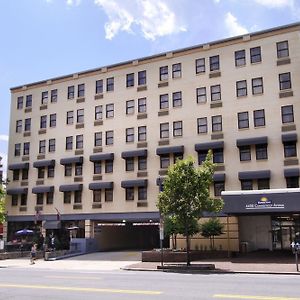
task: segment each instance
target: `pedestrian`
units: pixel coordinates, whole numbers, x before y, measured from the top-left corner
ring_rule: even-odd
[[[30,257],[30,264],[35,264],[36,255],[37,249],[37,245],[34,243],[31,248]]]

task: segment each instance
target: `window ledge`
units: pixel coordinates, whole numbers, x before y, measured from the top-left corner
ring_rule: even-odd
[[[75,155],[80,155],[84,154],[84,150],[82,149],[78,149],[76,150],[75,151]]]
[[[147,118],[147,113],[138,113],[137,115],[137,119],[143,119]]]
[[[102,179],[102,175],[98,174],[93,176],[93,181],[103,180]]]
[[[38,132],[38,134],[46,134],[47,130],[43,128],[44,129],[40,129]]]
[[[102,208],[102,204],[100,203],[93,203],[92,206],[93,209],[101,209]]]
[[[169,169],[160,169],[159,171],[159,175],[163,176],[167,174],[168,170]]]
[[[286,158],[284,161],[284,166],[298,165],[299,163],[298,159],[296,158]]]
[[[149,204],[145,201],[147,200],[139,200],[137,203],[137,207],[147,207],[148,205]]]
[[[148,90],[147,89],[147,85],[142,85],[137,87],[137,92],[144,91]]]
[[[148,172],[146,171],[138,171],[137,173],[137,177],[147,177],[148,176]]]
[[[73,207],[73,209],[82,209],[82,204],[74,204]]]
[[[36,185],[44,185],[44,180],[37,180],[36,183]]]
[[[97,146],[99,147],[94,147],[93,149],[93,153],[98,153],[103,151],[103,150],[102,146]]]
[[[74,178],[74,182],[82,182],[83,181],[83,177],[81,176],[75,176]]]
[[[166,87],[170,84],[169,83],[166,79],[166,81],[162,81],[158,83],[158,88],[165,87]]]
[[[21,181],[21,186],[28,186],[28,181]]]
[[[214,71],[211,71],[209,74],[209,78],[213,78],[220,77],[221,76],[221,72],[218,70]]]
[[[215,133],[211,134],[211,139],[214,140],[219,139],[223,139],[224,138],[224,134],[222,133],[216,133],[214,134]]]
[[[28,107],[26,108],[25,108],[24,112],[27,113],[33,112],[32,111],[32,107]]]
[[[103,99],[104,96],[102,92],[101,94],[96,94],[94,97],[95,100],[102,99]]]
[[[44,104],[40,106],[40,110],[46,110],[48,107],[48,105],[46,104]]]
[[[24,156],[22,157],[22,161],[29,161],[29,155]]]
[[[23,134],[24,137],[30,137],[31,136],[31,132],[29,131],[25,132]]]
[[[104,125],[103,124],[103,120],[98,120],[94,121],[94,126]]]
[[[162,110],[158,112],[158,116],[162,116],[169,115],[169,109],[165,109],[167,110]]]
[[[138,142],[137,144],[137,148],[146,148],[148,146],[147,142]]]
[[[76,99],[77,104],[78,103],[81,103],[85,102],[85,97],[80,97]]]
[[[26,212],[27,210],[27,206],[20,206],[19,209],[20,212]]]
[[[291,63],[291,59],[288,57],[284,57],[286,58],[281,58],[277,60],[277,66],[288,64],[289,64]]]
[[[45,154],[39,154],[37,157],[38,160],[45,159]]]
[[[283,132],[292,131],[296,130],[296,125],[294,124],[284,124],[286,125],[282,125],[281,130]]]
[[[282,90],[284,91],[280,91],[279,94],[279,98],[282,98],[289,97],[293,96],[293,91],[291,90]]]
[[[219,100],[211,102],[210,107],[211,108],[216,108],[224,106],[223,105],[222,101]]]
[[[76,129],[84,128],[84,123],[79,123],[77,124],[76,125]]]
[[[163,139],[159,141],[158,144],[159,146],[168,145],[169,145],[170,142],[169,139]]]

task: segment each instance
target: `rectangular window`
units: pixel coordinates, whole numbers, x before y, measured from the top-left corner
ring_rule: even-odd
[[[23,96],[21,96],[17,98],[17,109],[23,109],[23,98],[24,100]]]
[[[134,128],[127,128],[126,131],[126,142],[134,142]]]
[[[77,112],[77,123],[84,123],[84,109],[78,109]]]
[[[236,84],[236,93],[237,97],[247,96],[247,81],[245,80],[241,80],[243,81],[237,81]]]
[[[105,163],[105,173],[113,173],[113,160],[106,160]]]
[[[215,85],[210,87],[211,91],[211,101],[216,101],[221,100],[221,86],[219,85]]]
[[[101,162],[102,161],[97,162],[99,161],[95,162],[94,163],[94,174],[101,174],[102,173]]]
[[[134,100],[129,100],[127,101],[126,102],[126,113],[127,115],[132,114],[134,114]]]
[[[101,190],[94,190],[93,193],[93,202],[96,203],[100,203],[101,201]]]
[[[250,161],[251,159],[251,149],[250,145],[245,145],[247,146],[240,146],[239,149],[240,161]]]
[[[262,110],[255,110],[253,113],[254,123],[254,127],[258,127],[265,126],[265,114],[264,109],[260,109]]]
[[[100,106],[96,106],[95,109],[95,120],[102,120],[103,118],[103,109],[102,105],[98,105]]]
[[[29,142],[25,142],[23,145],[23,155],[29,155],[30,151],[30,143]]]
[[[75,166],[75,176],[82,176],[82,163],[76,163]]]
[[[57,102],[58,94],[58,90],[56,89],[52,90],[51,91],[51,101],[52,103]]]
[[[78,99],[80,97],[84,97],[85,95],[85,84],[79,84],[78,87],[77,95]]]
[[[138,129],[138,140],[139,142],[144,141],[148,140],[147,139],[147,127],[145,126],[139,126]]]
[[[177,121],[173,122],[173,137],[175,137],[182,136],[183,132],[183,125],[182,121]]]
[[[253,47],[255,48],[250,48],[250,53],[251,63],[257,63],[262,61],[261,56],[261,47]]]
[[[53,192],[50,192],[46,193],[46,204],[53,204],[54,195]]]
[[[197,103],[206,103],[207,100],[206,87],[201,87],[196,89],[196,93]]]
[[[297,157],[297,152],[296,141],[288,141],[290,142],[285,142],[283,143],[284,147],[284,157],[286,158],[293,157]]]
[[[207,117],[201,117],[203,118],[198,118],[197,121],[197,130],[198,134],[203,133],[207,133],[208,128],[207,123]]]
[[[40,117],[40,127],[41,129],[45,129],[47,126],[47,117],[48,116],[44,115]]]
[[[221,192],[225,190],[225,183],[224,181],[220,181],[218,182],[214,182],[214,196],[221,196]]]
[[[126,87],[133,87],[134,85],[134,73],[129,73],[131,74],[127,74],[126,77]]]
[[[32,95],[27,95],[26,98],[26,103],[25,104],[26,108],[28,108],[32,107]]]
[[[160,158],[160,168],[163,169],[167,169],[170,165],[170,158],[169,154],[163,154],[165,155],[161,155]]]
[[[108,202],[113,201],[113,189],[105,189],[105,201]]]
[[[11,205],[13,206],[17,206],[18,205],[18,201],[19,195],[12,195],[12,200]]]
[[[139,71],[138,74],[138,85],[146,85],[146,70],[142,71]]]
[[[70,136],[66,137],[66,150],[72,150],[73,148],[73,136]]]
[[[102,94],[103,92],[103,80],[97,80],[96,83],[96,88],[95,90],[96,94]]]
[[[210,66],[210,71],[216,71],[220,69],[219,59],[219,55],[215,56],[213,56],[209,58]]]
[[[82,201],[82,191],[75,191],[74,194],[74,203],[81,203]]]
[[[39,193],[37,194],[36,195],[36,205],[43,205],[44,199],[44,194],[43,193]]]
[[[21,204],[19,205],[23,206],[26,206],[27,204],[27,194],[21,194]]]
[[[14,156],[20,156],[21,154],[21,143],[16,143],[18,144],[15,144]]]
[[[138,169],[139,171],[146,170],[147,170],[147,157],[139,156],[138,159]]]
[[[299,176],[295,176],[291,177],[286,177],[286,184],[287,188],[299,188]]]
[[[31,130],[31,118],[27,118],[29,119],[25,119],[24,130],[25,131],[27,132]]]
[[[94,137],[94,147],[97,147],[102,146],[102,132],[95,132]]]
[[[255,144],[256,152],[256,160],[263,160],[268,159],[267,144],[257,144],[256,146]]]
[[[147,200],[147,187],[141,186],[143,187],[139,186],[138,189],[138,200]]]
[[[251,180],[241,180],[241,190],[253,190],[253,181]]]
[[[282,122],[283,124],[288,123],[292,123],[294,122],[294,118],[293,105],[288,105],[286,106],[282,106],[281,109],[281,114]]]
[[[73,124],[74,120],[74,112],[72,111],[68,111],[67,113],[66,124]]]
[[[169,138],[169,123],[161,123],[160,126],[160,137],[161,139],[168,138]]]
[[[160,95],[160,109],[165,109],[169,108],[169,98],[168,94],[162,94],[164,95]]]
[[[55,167],[53,166],[48,166],[48,175],[47,173],[48,178],[54,178],[55,172]]]
[[[76,135],[76,149],[83,149],[83,135]]]
[[[48,150],[50,152],[55,152],[55,150],[56,140],[54,139],[49,139],[49,143]]]
[[[112,104],[107,104],[106,107],[106,118],[113,118],[114,116],[114,104],[110,103]]]
[[[72,164],[66,164],[65,167],[65,176],[72,176]]]
[[[174,92],[173,95],[173,107],[178,107],[182,106],[182,93],[181,91],[179,92]]]
[[[69,86],[68,89],[68,97],[66,98],[70,99],[73,99],[75,95],[75,87],[73,86]]]
[[[198,58],[200,59],[196,59],[195,63],[196,67],[196,74],[203,73],[205,72],[205,58]]]
[[[146,98],[139,98],[138,101],[138,113],[146,113],[147,109],[146,104]]]
[[[50,114],[50,127],[56,127],[56,114]]]
[[[168,66],[163,66],[161,67],[160,68],[159,72],[160,78],[159,76],[160,81],[167,80],[168,80]]]
[[[22,132],[22,120],[17,120],[16,123],[16,133],[18,133]]]
[[[291,88],[291,76],[290,72],[285,73],[279,74],[279,80],[280,90],[292,89]]]
[[[22,180],[28,180],[28,172],[29,174],[28,170],[29,169],[22,169]]]
[[[43,93],[42,91],[42,95],[41,104],[44,105],[42,104],[47,104],[48,102],[48,91],[44,91]]]
[[[125,188],[125,199],[128,200],[134,200],[134,187],[129,187]]]
[[[238,50],[240,51],[235,51],[235,66],[237,66],[237,67],[246,65],[246,54],[245,50]]]
[[[39,167],[38,170],[38,178],[40,179],[44,179],[45,173],[45,167]]]
[[[270,180],[269,178],[266,178],[262,179],[257,179],[257,186],[258,190],[266,189],[270,189]]]
[[[114,91],[114,77],[110,77],[112,78],[107,78],[106,81],[106,90],[107,92],[112,91]]]
[[[241,112],[239,113],[238,114],[238,129],[250,128],[249,127],[249,117],[248,112]]]
[[[181,63],[176,63],[178,64],[173,64],[172,67],[172,78],[180,78],[181,76]]]
[[[64,204],[70,204],[71,202],[71,195],[72,195],[70,191],[66,191],[68,192],[64,192]]]
[[[173,159],[174,165],[177,161],[178,160],[183,160],[183,153],[174,153],[173,155]]]
[[[112,130],[110,131],[106,131],[106,145],[113,145],[114,141],[114,135]]]
[[[224,163],[224,161],[223,148],[219,148],[217,149],[213,149],[213,163]]]
[[[258,94],[262,94],[263,92],[263,78],[261,77],[259,78],[253,78],[252,81],[252,94],[254,95]]]
[[[212,132],[215,132],[222,131],[222,116],[220,115],[216,115],[218,116],[212,116]]]
[[[126,164],[125,169],[127,171],[134,171],[134,157],[129,157],[125,159],[125,166]]]
[[[282,58],[289,57],[289,50],[288,41],[281,41],[283,42],[279,42],[275,45],[277,45],[277,58]]]

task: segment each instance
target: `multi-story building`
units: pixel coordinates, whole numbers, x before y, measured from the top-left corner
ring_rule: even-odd
[[[221,218],[225,225],[224,234],[216,242],[219,249],[238,250],[240,242],[247,242],[250,249],[269,249],[286,248],[298,229],[300,212],[299,165],[297,147],[297,132],[300,126],[300,22],[272,29],[142,58],[12,88],[12,92],[8,169],[9,184],[7,205],[8,219],[5,235],[10,240],[15,230],[39,224],[50,230],[78,227],[77,237],[95,238],[103,249],[157,246],[159,213],[156,206],[159,180],[166,174],[168,166],[178,159],[192,154],[200,165],[210,148],[213,152],[213,159],[216,164],[212,193],[219,197],[224,189],[225,208]],[[206,248],[207,241],[200,237],[192,239],[192,248]]]

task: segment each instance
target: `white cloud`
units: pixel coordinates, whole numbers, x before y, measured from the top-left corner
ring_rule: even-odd
[[[4,141],[7,142],[9,138],[8,135],[0,135],[0,141]]]
[[[106,38],[111,40],[117,34],[121,31],[124,31],[130,33],[136,33],[136,28],[139,28],[144,38],[150,40],[154,40],[159,37],[181,32],[186,30],[184,26],[179,25],[174,12],[172,11],[164,1],[160,0],[156,1],[146,0],[94,0],[95,4],[101,7],[107,15],[109,20],[105,25]]]
[[[232,36],[240,35],[248,33],[248,30],[237,22],[237,18],[234,16],[229,12],[226,15],[225,20],[225,24],[228,31],[231,37]]]
[[[80,5],[81,1],[82,0],[66,0],[66,4],[69,6],[76,6]]]
[[[294,4],[294,0],[255,0],[256,3],[270,8],[278,8],[289,7],[293,7],[295,3]]]

